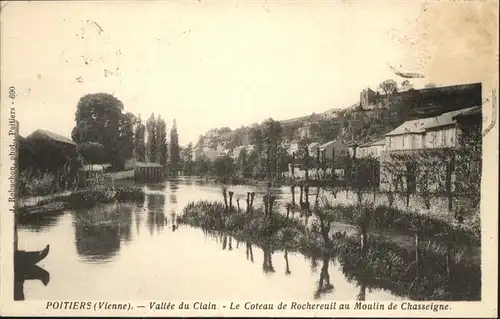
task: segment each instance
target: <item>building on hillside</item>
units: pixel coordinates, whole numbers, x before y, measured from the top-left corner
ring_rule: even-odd
[[[389,189],[390,185],[395,187],[391,188],[396,191],[411,187],[410,192],[414,192],[421,180],[423,172],[433,169],[432,173],[424,177],[429,180],[428,187],[430,191],[438,191],[451,186],[455,177],[450,172],[450,176],[445,176],[448,164],[453,160],[456,149],[461,147],[460,138],[466,132],[477,130],[476,134],[480,134],[480,125],[464,125],[464,123],[480,122],[481,106],[446,112],[438,116],[406,121],[385,135],[385,146],[381,158],[381,177],[381,189]],[[402,163],[394,164],[397,156],[405,158],[406,167],[400,167]],[[475,118],[476,120],[465,120]]]
[[[333,140],[335,141],[330,141],[321,145],[320,148],[320,152],[324,152],[326,161],[329,162],[333,159],[333,155],[335,155],[335,162],[338,163],[342,162],[346,157],[348,153],[348,149],[346,144],[343,141],[339,140]]]
[[[317,156],[317,151],[320,147],[320,143],[316,142],[313,142],[308,145],[309,156],[315,159]]]
[[[203,136],[202,141],[202,147],[210,147],[210,146],[214,139],[218,138],[220,134],[219,133],[217,130],[213,129],[211,130],[210,130]]]
[[[360,106],[363,107],[363,108],[373,104],[376,102],[377,94],[377,93],[369,88],[365,88],[360,94]]]
[[[193,151],[194,162],[199,160],[203,157],[205,157],[210,161],[214,161],[217,157],[229,155],[231,151],[225,148],[220,144],[218,144],[216,149],[215,149],[208,147],[196,147]]]
[[[465,84],[420,89],[419,90],[411,89],[407,91],[393,93],[389,95],[379,94],[368,88],[364,90],[360,93],[360,101],[358,106],[365,110],[372,110],[388,103],[398,105],[398,108],[403,108],[408,110],[408,120],[436,116],[444,113],[476,106],[482,104],[482,87],[481,83]]]
[[[362,158],[370,156],[374,158],[380,158],[381,153],[384,151],[385,147],[385,138],[379,138],[362,144],[358,147],[356,157],[358,158]]]
[[[234,160],[236,161],[239,157],[242,151],[245,150],[247,154],[247,157],[254,149],[254,145],[242,145],[233,149],[230,156]]]

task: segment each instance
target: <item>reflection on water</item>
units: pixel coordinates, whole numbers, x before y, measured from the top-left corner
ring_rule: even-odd
[[[331,284],[330,279],[329,268],[331,256],[327,253],[326,252],[323,256],[322,261],[323,264],[321,269],[320,276],[318,283],[318,287],[314,295],[314,298],[317,299],[321,297],[323,295],[329,293],[333,290],[334,286]]]
[[[53,226],[58,222],[58,217],[60,217],[56,214],[57,215],[37,216],[31,216],[27,218],[21,216],[18,222],[25,228],[29,228],[31,231],[36,232],[44,232],[51,228]]]
[[[254,260],[252,246],[252,244],[251,243],[247,241],[246,244],[246,252],[247,260],[250,260],[253,264]]]
[[[150,235],[152,235],[154,230],[161,232],[166,224],[166,220],[164,212],[165,202],[166,202],[165,195],[161,193],[151,193],[146,195],[146,199],[145,204],[147,208],[147,219],[148,227]]]
[[[109,205],[100,205],[93,208],[81,210],[76,210],[73,215],[74,219],[73,223],[75,228],[75,242],[77,253],[84,259],[88,261],[99,262],[110,261],[119,251],[122,240],[126,242],[131,241],[132,205],[115,204]]]
[[[262,248],[263,254],[263,261],[262,268],[264,272],[264,273],[268,274],[270,273],[274,273],[275,271],[272,260],[272,254],[271,247],[269,243],[265,243]]]
[[[223,233],[210,232],[183,225],[177,229],[176,217],[189,202],[202,199],[212,201],[221,201],[220,186],[193,179],[177,179],[161,184],[143,185],[147,196],[143,206],[128,204],[108,204],[89,209],[69,211],[59,216],[30,223],[21,223],[19,233],[19,249],[36,250],[47,244],[51,244],[51,253],[42,263],[42,268],[52,275],[51,284],[45,287],[32,280],[24,282],[24,297],[29,300],[70,298],[117,299],[156,299],[161,298],[227,300],[228,292],[239,299],[269,299],[386,300],[435,298],[440,299],[452,298],[463,299],[471,281],[450,280],[449,286],[436,287],[431,273],[439,271],[440,264],[426,256],[418,258],[413,254],[405,260],[388,254],[395,249],[382,246],[367,253],[370,244],[360,240],[347,244],[342,254],[315,254],[307,255],[287,250],[278,250],[269,243],[259,244]],[[234,198],[245,202],[248,192],[256,192],[255,206],[266,192],[265,187],[245,186],[233,186]],[[405,262],[409,258],[415,261],[404,266],[408,269],[406,273],[397,273],[391,270],[392,264]],[[397,285],[402,277],[416,279],[408,294],[408,287]],[[39,271],[27,276],[47,282],[46,275]],[[277,188],[274,192],[279,199],[287,194]],[[377,278],[382,271],[389,274],[387,278]],[[167,224],[172,225],[172,231],[164,231]],[[426,260],[439,266],[423,265]],[[416,276],[415,269],[421,269],[420,277]],[[465,291],[452,297],[451,292]],[[371,245],[380,245],[374,241]]]

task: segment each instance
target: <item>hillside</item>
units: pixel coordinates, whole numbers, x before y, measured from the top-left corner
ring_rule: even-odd
[[[481,90],[481,83],[429,88],[418,90],[411,89],[403,92],[388,94],[375,93],[369,89],[361,93],[360,101],[345,109],[331,109],[324,112],[280,121],[282,128],[282,138],[284,142],[297,141],[305,137],[312,141],[323,143],[330,140],[339,139],[361,143],[371,140],[384,134],[410,119],[434,116],[450,111],[480,105],[482,101]],[[233,130],[227,128],[213,129],[199,139],[197,146],[202,145],[214,148],[219,144],[229,149],[236,147],[245,143],[253,144],[255,131],[261,129],[261,124],[255,124],[248,127],[243,127]]]

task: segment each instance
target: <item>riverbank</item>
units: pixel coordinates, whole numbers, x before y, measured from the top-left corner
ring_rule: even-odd
[[[250,208],[248,212],[226,207],[224,203],[200,201],[186,206],[182,216],[178,216],[178,222],[202,228],[209,232],[220,232],[241,241],[254,244],[264,249],[297,251],[311,258],[321,258],[334,259],[341,263],[347,277],[370,286],[396,291],[398,295],[418,299],[428,299],[431,295],[434,300],[480,300],[481,277],[480,262],[466,257],[459,241],[466,236],[460,235],[460,230],[454,230],[455,236],[443,238],[442,244],[419,245],[420,235],[416,232],[416,244],[412,247],[404,247],[388,242],[379,240],[360,225],[358,234],[350,237],[344,233],[330,231],[331,222],[335,219],[335,214],[317,212],[318,220],[313,221],[311,227],[306,227],[301,218],[286,216],[271,211]],[[433,229],[425,231],[425,237],[433,233]],[[398,227],[403,227],[405,223],[403,218]],[[431,223],[423,221],[423,226]],[[393,216],[394,212],[386,215]],[[384,224],[380,221],[375,223]]]
[[[88,189],[88,188],[45,197],[36,201],[32,204],[26,203],[20,205],[17,212],[17,216],[24,218],[47,215],[56,214],[68,209],[74,209],[84,207],[86,208],[94,206],[100,203],[125,202],[133,202],[142,203],[145,199],[145,193],[141,188],[133,187],[118,187],[112,188],[108,187]]]

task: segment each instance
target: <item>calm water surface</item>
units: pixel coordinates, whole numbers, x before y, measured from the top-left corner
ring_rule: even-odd
[[[25,299],[113,299],[117,300],[136,299],[176,299],[195,300],[200,299],[221,300],[230,298],[243,299],[309,300],[315,298],[330,300],[353,300],[362,296],[366,300],[400,300],[388,291],[367,289],[364,285],[346,279],[337,263],[320,259],[315,263],[298,253],[278,251],[272,252],[270,263],[264,263],[265,251],[254,245],[249,255],[246,243],[239,243],[234,239],[225,248],[221,239],[204,233],[201,229],[180,225],[177,231],[172,231],[173,216],[180,213],[189,202],[202,199],[218,201],[222,199],[220,186],[205,183],[192,179],[177,179],[158,185],[145,185],[146,199],[144,205],[128,204],[102,205],[89,210],[68,211],[59,216],[47,219],[37,225],[19,225],[19,249],[38,250],[50,244],[51,248],[49,256],[38,264],[50,273],[50,283],[46,286],[35,280],[27,280],[24,284]],[[246,191],[257,191],[256,204],[261,205],[261,195],[265,193],[265,187],[245,186],[230,186],[236,197],[241,197],[240,206],[245,206]],[[331,289],[318,294],[318,286],[322,273],[330,276]],[[289,188],[274,189],[283,204],[289,195]]]

